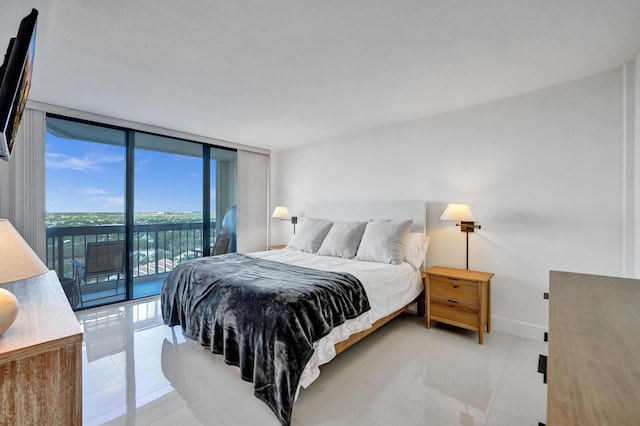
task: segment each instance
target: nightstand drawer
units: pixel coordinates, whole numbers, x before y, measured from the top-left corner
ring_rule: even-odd
[[[478,309],[477,305],[468,304],[463,302],[457,302],[450,300],[438,298],[431,298],[431,315],[436,321],[441,320],[445,322],[460,326],[466,325],[474,329],[478,327]]]
[[[466,302],[478,305],[478,283],[459,279],[436,276],[431,276],[431,293],[432,297],[440,297],[444,299],[453,299],[453,300]]]

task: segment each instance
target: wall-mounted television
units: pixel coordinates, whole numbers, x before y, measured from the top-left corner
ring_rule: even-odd
[[[16,38],[11,39],[0,70],[0,159],[9,160],[15,144],[17,134],[31,84],[35,48],[36,26],[38,11],[34,9],[21,21]]]

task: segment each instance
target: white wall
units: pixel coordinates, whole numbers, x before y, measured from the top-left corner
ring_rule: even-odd
[[[634,81],[635,97],[635,118],[633,151],[634,159],[634,210],[635,215],[633,215],[635,240],[634,249],[635,268],[634,273],[636,277],[640,277],[640,52],[635,59],[634,67],[635,77]]]
[[[492,289],[492,320],[494,329],[540,340],[547,325],[548,307],[541,294],[548,289],[548,270],[563,270],[608,275],[621,275],[623,270],[623,72],[617,70],[586,79],[500,101],[406,123],[382,127],[311,145],[274,152],[272,156],[272,205],[286,205],[292,214],[304,217],[304,204],[309,201],[423,199],[428,201],[428,233],[431,239],[427,265],[444,265],[464,268],[464,234],[450,222],[443,222],[438,219],[448,202],[468,203],[482,229],[470,235],[470,269],[495,272]],[[284,243],[291,235],[290,224],[271,221],[271,243]]]
[[[633,277],[636,269],[635,252],[636,254],[635,243],[637,237],[636,230],[637,226],[635,216],[636,208],[635,195],[636,187],[640,188],[635,184],[636,164],[635,152],[636,148],[635,124],[636,118],[636,90],[635,86],[636,74],[634,61],[630,61],[622,67],[623,79],[623,179],[622,185],[623,199],[623,276]]]

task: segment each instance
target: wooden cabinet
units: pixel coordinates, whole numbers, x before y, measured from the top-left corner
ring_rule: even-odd
[[[14,294],[18,300],[19,310],[16,320],[11,327],[0,336],[0,424],[15,425],[82,425],[82,333],[75,316],[70,307],[64,292],[54,272],[50,272],[38,277],[0,285]]]
[[[490,333],[490,282],[494,274],[490,273],[435,266],[425,270],[426,280],[425,302],[427,307],[426,325],[429,329],[433,320],[479,332],[479,343],[483,344],[483,333],[486,325],[486,331]]]

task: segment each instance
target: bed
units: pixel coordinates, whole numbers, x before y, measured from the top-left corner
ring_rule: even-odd
[[[420,269],[428,246],[425,230],[425,201],[400,201],[391,203],[311,203],[306,206],[306,219],[286,249],[243,254],[234,254],[198,259],[180,264],[165,281],[162,292],[163,319],[168,326],[180,325],[185,336],[223,356],[226,363],[238,366],[243,379],[254,383],[254,394],[269,406],[282,424],[290,424],[294,400],[300,387],[308,387],[320,374],[319,367],[402,312],[417,300],[423,289]]]

